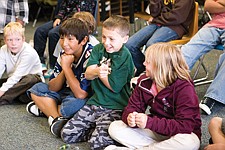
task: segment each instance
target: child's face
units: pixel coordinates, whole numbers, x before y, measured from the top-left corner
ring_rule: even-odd
[[[67,35],[69,36],[61,36],[60,39],[60,44],[62,48],[67,55],[76,55],[78,53],[82,52],[83,48],[83,45],[87,42],[84,42],[84,40],[79,44],[78,45],[78,41],[75,36],[71,35]]]
[[[146,76],[151,77],[149,78],[153,78],[153,74],[154,68],[153,63],[145,61],[143,62],[145,63],[143,63],[146,69]]]
[[[23,37],[19,34],[16,33],[12,35],[11,34],[7,35],[4,37],[4,41],[8,48],[13,54],[17,54],[22,48],[23,44],[25,40],[24,37]]]
[[[102,31],[102,42],[105,48],[108,53],[118,52],[120,50],[124,43],[126,43],[128,39],[128,36],[122,37],[119,33],[117,29],[111,30],[109,30],[105,28],[103,28]]]

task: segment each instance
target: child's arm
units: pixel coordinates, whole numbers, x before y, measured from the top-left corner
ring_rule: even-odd
[[[96,65],[92,65],[88,67],[87,68],[85,74],[85,78],[89,80],[92,80],[96,78],[99,78],[107,88],[113,91],[113,90],[110,85],[108,81],[108,75],[110,71],[110,69],[107,65],[103,64],[100,66]]]
[[[49,81],[48,86],[49,84],[49,90],[57,92],[62,89],[64,83],[66,79],[65,80],[65,75],[63,70],[59,75]]]
[[[224,7],[225,7],[225,0],[218,0],[215,2],[217,2]]]
[[[67,68],[63,68],[65,75],[65,79],[66,77],[67,83],[68,83],[71,90],[76,98],[83,99],[87,97],[88,95],[88,93],[84,90],[81,88],[79,80],[76,78],[71,67],[65,67]]]
[[[219,1],[211,0],[206,0],[204,6],[204,10],[209,12],[210,13],[221,13],[225,12],[225,8],[224,3],[225,5],[225,0],[217,0]]]
[[[76,78],[72,69],[72,64],[74,61],[74,55],[70,55],[64,54],[61,56],[61,65],[66,79],[67,83],[69,86],[71,90],[76,98],[83,99],[87,97],[88,95],[88,93],[80,87],[80,83],[78,79]]]

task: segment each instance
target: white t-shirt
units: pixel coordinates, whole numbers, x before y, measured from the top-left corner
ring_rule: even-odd
[[[44,81],[44,79],[42,75],[42,69],[40,59],[35,49],[28,44],[29,43],[24,42],[24,43],[20,52],[19,52],[15,55],[12,54],[10,50],[7,49],[7,45],[3,45],[0,50],[0,77],[1,79],[4,72],[6,74],[8,79],[7,80],[0,88],[1,91],[6,91],[19,81],[23,76],[30,74],[37,74],[41,76],[43,83]]]

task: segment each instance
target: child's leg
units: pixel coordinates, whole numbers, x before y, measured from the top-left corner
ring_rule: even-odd
[[[100,107],[94,106],[93,107],[94,111],[95,109],[96,115],[95,121],[96,123],[96,127],[89,141],[91,149],[97,149],[95,150],[102,149],[103,149],[109,145],[116,144],[114,140],[110,137],[108,132],[108,128],[111,122],[115,121],[113,120],[117,120],[121,119],[122,110],[114,110]]]
[[[86,141],[88,140],[91,134],[91,132],[95,126],[95,121],[94,123],[95,117],[95,112],[92,110],[90,105],[86,105],[76,113],[73,118],[70,119],[61,130],[61,136],[62,140],[66,143],[75,143],[79,142]]]
[[[39,75],[33,75],[29,74],[21,78],[21,80],[12,87],[8,89],[0,99],[0,104],[8,104],[12,103],[14,99],[19,98],[19,102],[20,101],[24,103],[27,103],[31,101],[26,94],[26,91],[30,88],[35,84],[39,82],[41,82],[41,77],[40,79]]]
[[[76,112],[78,112],[85,104],[88,99],[87,98],[83,99],[80,99],[70,95],[65,98],[61,100],[63,101],[62,102],[60,107],[60,111],[61,115],[65,118],[72,118]]]
[[[156,138],[154,134],[151,130],[148,129],[132,128],[125,124],[123,121],[119,120],[120,121],[115,121],[110,124],[108,132],[112,138],[123,145],[128,147],[132,149],[139,148],[145,146],[147,146],[152,143],[156,142],[154,139]]]
[[[140,150],[149,150],[153,149],[168,150],[187,150],[198,150],[200,146],[200,141],[196,134],[193,133],[189,134],[177,134],[169,138],[165,139],[166,137],[167,136],[162,136],[158,134],[155,133],[158,142],[150,144],[149,146],[144,147],[137,149]]]

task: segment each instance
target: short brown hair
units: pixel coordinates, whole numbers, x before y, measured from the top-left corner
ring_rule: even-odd
[[[103,28],[104,28],[112,30],[117,29],[119,30],[119,34],[123,37],[125,36],[129,36],[129,32],[130,28],[129,26],[129,22],[125,17],[118,15],[113,15],[111,16],[103,22]]]
[[[88,29],[87,25],[81,20],[77,18],[69,18],[64,21],[63,22],[59,29],[59,32],[60,36],[71,36],[71,35],[75,36],[78,41],[79,44],[87,35],[87,37],[89,36]]]
[[[95,32],[96,26],[96,22],[94,16],[89,12],[82,11],[80,12],[75,13],[72,17],[75,18],[81,19],[83,21],[87,24],[89,30],[89,34],[93,34],[94,30]]]

